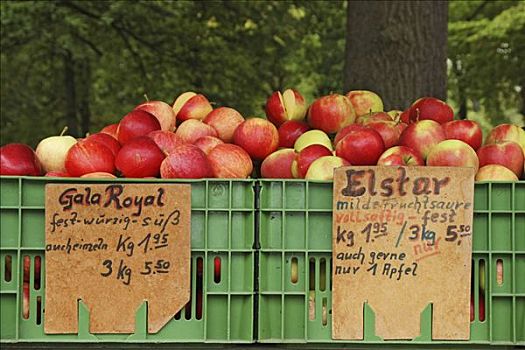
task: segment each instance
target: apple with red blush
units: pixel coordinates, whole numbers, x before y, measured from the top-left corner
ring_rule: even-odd
[[[293,120],[289,120],[280,125],[278,129],[279,139],[279,147],[286,148],[293,148],[296,140],[303,134],[311,129],[308,124],[304,122],[300,121]]]
[[[279,144],[279,136],[278,131],[274,124],[265,119],[259,118],[252,118],[245,121],[238,126],[234,134],[234,143],[243,148],[254,160],[262,160],[277,149]]]
[[[146,136],[142,136],[133,139],[122,146],[115,160],[115,166],[125,178],[134,178],[157,177],[159,176],[161,164],[165,157],[165,155],[162,151],[152,139]]]
[[[184,144],[183,140],[173,132],[165,130],[156,130],[151,132],[146,136],[153,140],[162,151],[166,155],[170,154],[177,147]]]
[[[291,167],[296,155],[294,149],[290,148],[283,148],[272,153],[265,158],[261,165],[261,176],[264,178],[293,178]]]
[[[212,171],[208,160],[205,153],[201,149],[194,145],[189,144],[185,144],[178,147],[163,160],[160,169],[161,178],[186,178],[190,179],[201,178],[207,178],[212,177]]]
[[[206,136],[212,136],[217,137],[217,131],[211,126],[202,122],[202,121],[194,119],[188,119],[180,124],[175,133],[182,141],[184,143],[188,143],[192,144],[200,138]]]
[[[481,145],[483,140],[482,137],[482,131],[480,126],[477,122],[469,120],[454,120],[446,123],[442,125],[444,130],[446,139],[453,139],[460,140],[468,144],[476,151]]]
[[[387,149],[380,157],[377,162],[377,165],[382,166],[424,166],[425,163],[423,159],[420,155],[410,148],[405,146],[396,146]]]
[[[373,129],[369,128],[362,128],[364,129],[352,131],[342,138],[336,145],[336,155],[346,160],[353,165],[375,165],[381,155],[385,150],[384,142],[380,134]]]
[[[431,149],[446,138],[442,125],[432,120],[423,120],[408,125],[406,128],[401,134],[398,145],[409,147],[420,155],[425,160]]]
[[[65,163],[66,172],[73,177],[79,177],[85,174],[96,172],[100,172],[115,173],[115,157],[112,150],[102,143],[85,139],[80,141],[71,147],[66,156]]]
[[[198,140],[194,142],[194,145],[201,149],[207,156],[210,153],[213,148],[220,144],[221,144],[225,143],[219,138],[211,136],[205,136],[198,139]]]
[[[524,165],[524,157],[522,149],[516,142],[508,141],[504,141],[493,144],[487,144],[479,148],[477,152],[481,167],[491,164],[498,164],[510,169],[518,178],[522,177]]]
[[[174,131],[176,127],[176,117],[175,113],[170,105],[162,101],[148,101],[135,107],[135,110],[142,110],[147,112],[151,114],[156,117],[160,124],[162,130],[170,131]]]
[[[411,105],[409,115],[410,122],[415,122],[425,120],[432,120],[440,124],[443,124],[453,120],[454,116],[453,109],[447,104],[443,101],[433,97],[424,97],[417,100]]]
[[[190,119],[203,120],[213,109],[209,101],[204,95],[189,91],[181,94],[176,98],[172,108],[176,118],[179,121],[185,121]]]
[[[124,116],[120,122],[118,128],[118,140],[122,146],[123,145],[134,138],[146,135],[155,130],[160,130],[161,126],[157,118],[150,113],[139,109],[136,109]]]
[[[228,144],[220,144],[213,148],[208,155],[208,158],[214,177],[219,178],[247,178],[253,172],[253,164],[249,154],[242,148],[233,144]]]
[[[350,100],[345,96],[337,94],[332,94],[330,95],[324,96],[314,101],[308,111],[308,123],[312,128],[321,130],[328,134],[335,133],[339,131],[346,126],[351,124],[355,121],[356,114]]]
[[[227,143],[231,143],[233,140],[233,136],[236,129],[244,120],[243,116],[236,110],[232,108],[226,107],[219,107],[210,112],[203,120],[204,123],[211,126],[216,130],[218,138]]]

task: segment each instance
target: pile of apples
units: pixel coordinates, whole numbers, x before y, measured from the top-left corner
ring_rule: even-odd
[[[172,105],[159,101],[149,101],[137,106],[117,123],[106,126],[99,132],[78,140],[70,136],[51,136],[41,141],[35,151],[23,144],[9,144],[1,147],[0,175],[40,175],[64,177],[193,178],[248,178],[259,165],[262,178],[303,178],[311,180],[333,180],[333,169],[344,165],[423,166],[458,166],[475,168],[477,181],[499,180],[516,181],[524,174],[525,131],[517,125],[503,124],[491,130],[484,143],[481,128],[474,120],[455,120],[452,108],[441,100],[430,97],[419,98],[405,111],[383,111],[383,102],[376,93],[364,90],[349,91],[346,95],[332,94],[318,98],[309,107],[298,90],[288,89],[282,93],[277,90],[267,99],[265,111],[267,118],[244,118],[237,110],[227,107],[213,108],[205,96],[192,92],[186,92],[177,97]]]
[[[297,91],[287,90],[282,95],[277,91],[267,100],[266,111],[268,119],[278,126],[280,149],[266,157],[261,166],[262,177],[275,178],[303,178],[317,180],[333,180],[333,169],[344,165],[419,166],[449,166],[470,167],[476,169],[476,181],[502,180],[515,182],[524,174],[525,131],[516,125],[503,124],[492,129],[482,145],[483,137],[479,124],[469,120],[455,120],[452,108],[441,100],[430,97],[420,98],[404,111],[383,111],[383,103],[380,97],[372,91],[349,91],[345,96],[336,94],[321,97],[312,103],[306,112],[304,100]],[[294,102],[290,96],[295,96]]]

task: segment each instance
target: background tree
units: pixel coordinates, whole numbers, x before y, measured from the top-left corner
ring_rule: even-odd
[[[347,12],[347,34],[345,60],[345,90],[367,89],[377,92],[383,99],[386,109],[405,109],[416,99],[423,96],[432,96],[446,100],[446,86],[447,11],[447,1],[349,1]]]
[[[449,25],[450,87],[448,96],[458,104],[457,113],[460,118],[478,119],[488,125],[495,123],[510,122],[523,125],[523,116],[525,109],[525,3],[521,1],[473,1],[465,2],[455,1],[450,4],[451,21]]]

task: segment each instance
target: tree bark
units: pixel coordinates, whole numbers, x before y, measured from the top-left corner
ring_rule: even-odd
[[[447,33],[448,5],[447,1],[359,1],[349,0],[347,8],[347,33],[344,78],[345,92],[349,90],[373,90],[383,98],[385,109],[405,109],[416,99],[423,96],[431,96],[446,100],[447,66]]]
[[[64,55],[64,82],[65,92],[64,90],[65,98],[65,118],[67,122],[68,132],[71,136],[78,137],[79,135],[77,115],[76,103],[75,66],[75,62],[73,57],[70,51],[66,51]]]

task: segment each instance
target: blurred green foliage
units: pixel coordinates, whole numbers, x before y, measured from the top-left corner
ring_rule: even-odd
[[[82,113],[90,115],[90,131],[95,132],[105,125],[117,121],[145,98],[163,100],[171,104],[178,94],[190,90],[202,92],[217,106],[230,106],[237,109],[245,116],[264,116],[263,106],[268,95],[275,90],[296,86],[310,102],[317,96],[331,92],[342,92],[346,15],[346,1],[23,1],[1,1],[1,144],[17,141],[35,146],[40,138],[59,133],[72,118],[80,120]],[[467,101],[469,108],[467,117],[481,119],[486,126],[510,120],[523,123],[523,115],[518,113],[524,96],[518,89],[525,86],[525,11],[523,1],[452,1],[450,5],[449,46],[450,67],[450,99],[458,109],[461,101]],[[74,105],[71,111],[71,89],[66,90],[67,82],[74,84]],[[66,59],[73,63],[73,80],[66,68]]]

